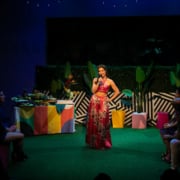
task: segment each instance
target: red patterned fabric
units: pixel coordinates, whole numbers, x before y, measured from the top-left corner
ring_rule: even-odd
[[[109,112],[109,108],[107,100],[107,97],[101,96],[101,97],[94,95],[93,95],[90,100],[88,111],[87,132],[86,130],[86,143],[91,147],[97,149],[110,148],[112,145],[110,131],[110,123]]]
[[[101,92],[108,93],[110,87],[108,83],[107,85],[105,80],[104,82],[102,81],[100,81],[99,84],[97,91],[97,92]]]

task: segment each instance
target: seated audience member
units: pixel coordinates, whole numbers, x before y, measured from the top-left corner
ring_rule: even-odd
[[[171,169],[176,170],[178,170],[178,167],[180,167],[180,124],[178,124],[178,128],[176,132],[175,137],[170,141],[171,155]]]
[[[111,177],[107,174],[102,172],[102,173],[97,174],[94,178],[94,180],[111,180]]]
[[[75,82],[74,77],[72,73],[70,73],[66,79],[64,85],[64,86],[66,89],[70,89],[73,82],[74,84]]]
[[[167,123],[165,123],[163,128],[161,129],[160,130],[160,135],[164,144],[165,144],[166,149],[165,153],[162,154],[162,160],[163,160],[169,163],[171,162],[171,157],[170,142],[172,138],[174,138],[175,133],[177,129],[177,125],[179,121],[180,123],[180,88],[177,88],[175,97],[172,103],[173,106],[175,110],[175,114],[174,118],[173,118]]]
[[[169,168],[170,169],[166,169],[160,176],[160,180],[179,180],[180,179],[180,175],[179,172]]]
[[[66,79],[64,84],[65,98],[72,99],[73,97],[73,92],[71,88],[71,85],[72,87],[73,83],[75,83],[75,82],[73,74],[70,73]]]
[[[63,83],[61,79],[56,75],[52,80],[50,86],[50,92],[53,97],[57,98],[61,98],[63,91]]]
[[[11,155],[13,161],[22,161],[26,159],[27,159],[27,155],[24,153],[23,148],[23,142],[24,134],[20,132],[16,132],[16,125],[12,124],[12,123],[4,114],[3,103],[4,105],[5,100],[5,96],[3,92],[1,90],[0,95],[0,143],[3,144],[7,144],[12,142],[13,148],[12,146],[13,151]]]
[[[3,180],[9,180],[10,179],[6,168],[4,166],[3,161],[0,157],[0,179]]]

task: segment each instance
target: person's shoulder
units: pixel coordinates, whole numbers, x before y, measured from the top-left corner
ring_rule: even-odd
[[[107,79],[110,84],[114,83],[114,80],[110,78],[107,78]]]
[[[110,81],[114,81],[112,79],[108,77],[107,80]]]

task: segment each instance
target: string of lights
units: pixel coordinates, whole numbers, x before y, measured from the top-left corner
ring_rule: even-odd
[[[27,0],[26,3],[26,5],[30,6],[34,6],[34,4],[37,8],[43,5],[44,6],[45,1],[39,0],[34,1],[36,0]],[[50,7],[56,3],[56,5],[60,5],[63,1],[64,0],[50,0],[46,2],[47,7]]]
[[[26,5],[30,6],[34,6],[39,7],[43,5],[43,7],[45,3],[47,7],[50,7],[56,3],[56,5],[60,5],[65,1],[63,0],[50,0],[47,2],[40,0],[27,0],[26,3]],[[114,8],[123,7],[127,7],[128,5],[128,0],[120,0],[111,2],[103,0],[102,2],[101,0],[101,4],[102,6],[109,5]],[[139,0],[134,0],[136,5],[138,2],[139,4]],[[96,4],[98,2],[95,2],[95,6]]]

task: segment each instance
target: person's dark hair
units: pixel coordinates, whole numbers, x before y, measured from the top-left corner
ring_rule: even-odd
[[[111,178],[108,174],[104,173],[100,173],[96,176],[95,176],[94,180],[111,180]]]
[[[171,168],[167,169],[161,174],[160,179],[161,180],[172,180],[170,179],[175,180],[179,180],[180,179],[180,175],[178,171],[177,170],[169,169]]]
[[[102,64],[99,64],[97,67],[97,69],[102,68],[106,71],[106,76],[109,76],[108,73],[106,65]]]

